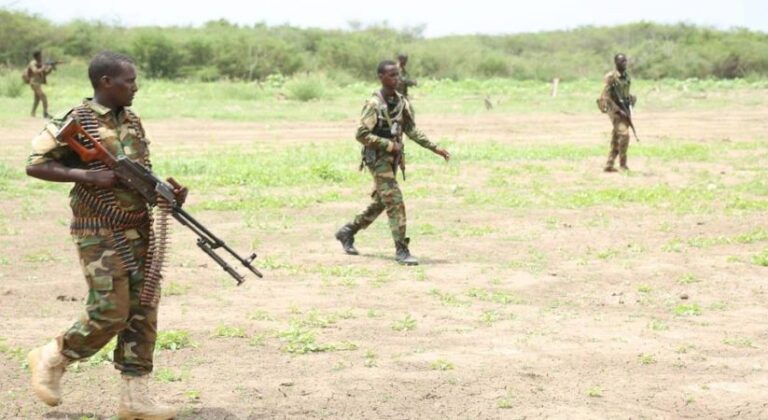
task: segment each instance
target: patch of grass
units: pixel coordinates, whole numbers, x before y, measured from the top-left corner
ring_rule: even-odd
[[[444,359],[437,359],[437,360],[431,363],[430,367],[432,370],[436,370],[443,371],[452,370],[455,368],[454,364]]]
[[[446,306],[465,306],[471,303],[464,301],[460,299],[456,295],[446,292],[442,292],[436,288],[432,288],[429,293],[431,297],[432,296],[439,299],[442,304]]]
[[[664,331],[669,330],[669,326],[663,321],[656,319],[652,319],[648,324],[648,328],[654,331]]]
[[[649,365],[657,363],[656,359],[653,355],[649,354],[640,354],[638,357],[640,364],[645,365]]]
[[[213,337],[218,338],[246,338],[247,335],[244,329],[240,327],[228,326],[224,325],[220,325],[213,331]]]
[[[195,401],[199,400],[201,396],[201,392],[197,390],[185,390],[184,395],[187,399]]]
[[[599,386],[593,386],[589,388],[588,387],[586,394],[589,397],[595,398],[599,398],[603,396],[603,389]]]
[[[514,407],[513,402],[511,397],[506,397],[499,399],[497,402],[497,407],[501,409],[510,409]]]
[[[195,345],[190,338],[189,332],[181,330],[169,330],[165,331],[162,331],[158,333],[156,344],[156,349],[161,350],[167,350],[174,351],[190,347],[194,347]]]
[[[525,302],[523,299],[516,297],[510,293],[499,291],[488,290],[477,288],[472,288],[467,291],[467,296],[483,301],[495,302],[503,305],[514,304],[524,304]]]
[[[307,328],[296,322],[292,322],[288,329],[278,333],[278,337],[285,343],[281,349],[285,352],[295,354],[304,354],[316,352],[341,351],[353,350],[357,349],[357,345],[350,342],[345,342],[330,344],[321,344],[317,342],[314,330]]]
[[[396,331],[411,331],[416,329],[416,321],[409,313],[401,320],[397,320],[393,322],[391,328]]]
[[[740,348],[758,348],[753,343],[751,339],[746,337],[726,337],[722,342],[727,345]]]
[[[756,265],[764,267],[768,267],[768,248],[766,248],[760,253],[752,257],[752,263]]]
[[[252,312],[248,315],[248,319],[250,320],[261,321],[273,321],[275,320],[273,316],[268,313],[267,311],[260,309],[259,309]]]
[[[652,290],[651,286],[647,284],[639,284],[637,288],[638,292],[648,294],[646,293],[650,293]]]
[[[60,258],[52,254],[48,251],[40,251],[24,255],[23,261],[30,263],[48,263],[58,261]]]
[[[482,313],[480,317],[481,322],[488,326],[492,326],[496,322],[502,318],[502,315],[496,310],[487,310]]]
[[[176,282],[171,281],[166,285],[164,285],[161,292],[163,297],[172,296],[179,296],[187,294],[191,287],[188,285],[183,285]]]
[[[0,338],[0,353],[11,359],[21,362],[26,366],[26,357],[28,350],[18,346],[11,346],[6,343],[4,338]]]
[[[678,281],[678,283],[687,285],[688,284],[696,283],[700,281],[699,280],[694,274],[690,273],[685,273],[687,274],[682,275]]]
[[[377,361],[377,357],[376,353],[371,350],[367,350],[364,356],[364,366],[370,368],[378,366]]]
[[[252,347],[260,347],[265,345],[267,335],[265,334],[256,334],[249,340],[248,345]]]
[[[680,316],[698,316],[702,314],[702,311],[699,305],[695,303],[689,304],[679,304],[674,307],[673,311],[675,315]]]
[[[161,368],[154,371],[154,376],[156,380],[162,383],[178,382],[182,381],[182,374],[174,372],[171,368]]]

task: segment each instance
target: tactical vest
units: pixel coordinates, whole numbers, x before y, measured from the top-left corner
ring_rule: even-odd
[[[628,73],[624,72],[624,77],[618,77],[614,79],[613,84],[615,88],[615,92],[611,92],[612,96],[619,94],[619,97],[613,99],[618,99],[622,101],[628,101],[630,97],[630,93],[631,79]]]
[[[401,100],[391,108],[390,107],[380,92],[376,92],[374,96],[377,100],[377,122],[371,131],[372,134],[382,138],[391,139],[395,138],[392,128],[396,122],[402,130],[405,110],[405,101]],[[363,147],[361,151],[362,157],[360,168],[362,170],[363,166],[373,167],[374,163],[383,155],[379,151],[373,148]]]

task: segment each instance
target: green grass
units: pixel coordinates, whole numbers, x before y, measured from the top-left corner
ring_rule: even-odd
[[[411,331],[416,329],[417,321],[408,313],[403,319],[394,321],[392,324],[391,328],[396,331]]]
[[[195,346],[190,337],[189,332],[181,330],[168,330],[166,331],[160,331],[157,336],[156,347],[157,350],[167,350],[174,351]]]
[[[453,370],[455,367],[453,363],[448,361],[444,359],[438,359],[431,363],[430,368],[433,370],[445,371],[449,370]]]
[[[697,316],[702,314],[701,307],[695,303],[689,304],[680,304],[676,305],[673,309],[674,314],[678,316],[690,316],[694,315]]]
[[[219,325],[214,331],[212,336],[216,338],[247,338],[247,334],[243,328],[239,327],[223,325]]]

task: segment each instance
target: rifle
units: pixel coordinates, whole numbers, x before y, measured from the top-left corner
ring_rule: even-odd
[[[404,181],[406,180],[405,163],[404,143],[402,139],[402,126],[398,121],[394,121],[390,128],[391,134],[393,135],[393,139],[392,139],[395,143],[400,145],[400,151],[395,154],[394,156],[392,168],[394,173],[396,178],[396,176],[399,168],[402,172]]]
[[[57,60],[56,60],[49,59],[45,61],[45,65],[48,66],[49,66],[54,70],[58,69],[57,68],[56,66],[60,64],[66,64],[65,62]]]
[[[150,169],[123,156],[115,157],[100,143],[87,133],[77,121],[71,119],[56,133],[56,138],[67,143],[80,157],[85,162],[98,160],[114,171],[116,177],[121,183],[137,192],[151,205],[157,205],[160,200],[170,203],[172,217],[189,229],[198,236],[196,245],[236,280],[239,286],[246,279],[215,252],[217,248],[222,248],[258,277],[264,277],[251,263],[257,256],[256,252],[247,258],[243,258],[233,250],[222,240],[216,236],[184,210],[176,200],[173,189],[182,187],[173,178],[169,178],[167,183],[159,179]],[[93,149],[88,149],[76,139],[78,135],[85,137],[94,145]]]
[[[616,102],[619,107],[621,111],[627,119],[629,125],[633,132],[635,139],[639,144],[640,141],[637,135],[635,127],[632,120],[632,107],[631,103],[627,103],[628,101],[622,98],[618,91],[616,84],[614,83],[612,86],[612,92]]]

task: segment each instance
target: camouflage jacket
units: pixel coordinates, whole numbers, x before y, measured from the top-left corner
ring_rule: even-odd
[[[360,124],[357,130],[356,139],[364,146],[363,153],[367,148],[375,151],[375,159],[377,164],[384,160],[391,165],[394,159],[391,152],[394,146],[392,141],[394,137],[391,132],[392,125],[396,122],[402,127],[402,132],[421,146],[432,151],[436,150],[438,146],[430,141],[425,134],[416,128],[413,110],[409,102],[402,94],[395,92],[395,96],[391,102],[387,103],[379,92],[374,92],[364,105],[361,114]]]
[[[598,101],[599,106],[603,112],[616,112],[619,108],[616,100],[622,100],[633,105],[635,102],[635,97],[630,94],[631,80],[628,72],[621,73],[617,70],[613,70],[605,75],[604,79],[605,85]]]
[[[149,156],[148,141],[138,116],[128,109],[123,109],[117,114],[110,109],[99,104],[89,98],[84,101],[83,105],[92,111],[99,126],[98,131],[102,144],[116,157],[125,156],[142,164],[148,163]],[[68,119],[74,115],[72,110],[62,116],[52,119],[45,127],[42,132],[32,140],[32,153],[28,159],[28,165],[34,165],[52,161],[56,161],[70,167],[85,168],[86,166],[75,152],[65,143],[59,142],[55,137],[56,132]],[[111,189],[115,195],[117,206],[122,210],[130,212],[144,211],[148,206],[140,194],[121,185],[117,185]],[[93,216],[80,214],[84,211],[78,202],[78,197],[74,187],[70,195],[70,203],[75,218]],[[81,187],[90,192],[94,192],[98,188],[89,184],[82,184]]]
[[[52,71],[52,67],[44,64],[38,65],[36,60],[32,60],[28,65],[26,71],[29,78],[29,84],[46,84],[46,76]]]

